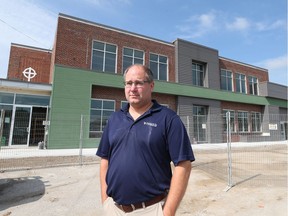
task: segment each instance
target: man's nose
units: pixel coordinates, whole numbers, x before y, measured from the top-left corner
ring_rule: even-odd
[[[130,89],[134,89],[132,90],[137,89],[136,83],[133,82],[130,88]]]

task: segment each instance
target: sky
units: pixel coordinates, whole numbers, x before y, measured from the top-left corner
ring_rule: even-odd
[[[56,30],[59,13],[102,24],[169,42],[172,42],[178,38],[212,48],[218,50],[219,56],[263,68],[268,69],[270,82],[276,83],[287,86],[287,0],[185,0],[59,0],[55,1],[47,0],[0,0],[0,78],[6,78],[7,74],[11,43],[19,44],[47,49],[52,49]]]

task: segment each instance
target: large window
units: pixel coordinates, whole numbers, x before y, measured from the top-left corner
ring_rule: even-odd
[[[255,77],[250,76],[249,79],[249,93],[252,95],[258,95],[258,79]]]
[[[92,70],[96,70],[111,73],[115,73],[116,71],[116,46],[111,44],[101,42],[97,41],[94,41],[93,43],[92,58]]]
[[[154,77],[154,79],[166,81],[168,81],[168,58],[165,56],[154,54],[150,54],[150,69],[152,70]]]
[[[102,134],[103,130],[107,123],[107,121],[109,117],[115,110],[115,101],[113,100],[92,99],[91,99],[90,120],[90,138],[102,137],[101,136],[101,132]]]
[[[242,93],[246,94],[246,76],[244,74],[236,73],[235,79],[236,83],[236,92],[241,93]]]
[[[0,104],[10,104],[25,105],[44,106],[49,106],[50,102],[50,96],[36,95],[17,94],[11,93],[5,93],[1,92],[0,95]]]
[[[249,130],[248,112],[238,111],[238,128],[239,132],[248,132]]]
[[[48,106],[50,102],[50,96],[31,95],[17,94],[16,94],[15,103],[16,104],[27,105],[31,105]]]
[[[139,50],[128,48],[124,48],[123,51],[123,67],[122,71],[124,72],[126,69],[128,67],[133,64],[142,64],[143,66],[144,60],[144,52]]]
[[[251,115],[252,129],[251,127],[252,131],[253,132],[261,132],[261,113],[256,112],[252,112]]]
[[[228,70],[222,69],[221,70],[221,88],[222,90],[233,91],[232,88],[233,90],[232,79],[232,72]]]
[[[231,110],[223,110],[223,123],[224,131],[227,131],[227,113],[230,112],[230,130],[231,132],[235,132],[235,111]]]
[[[0,92],[0,103],[9,104],[13,104],[14,102],[14,94],[12,93],[8,93]]]
[[[194,63],[193,61],[192,66],[192,84],[198,86],[204,86],[204,65],[199,63]]]

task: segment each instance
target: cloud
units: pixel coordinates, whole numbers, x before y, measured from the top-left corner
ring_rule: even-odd
[[[288,59],[287,55],[282,55],[284,56],[279,56],[274,58],[268,59],[265,60],[257,63],[255,63],[255,65],[259,65],[261,67],[268,69],[269,73],[269,78],[271,82],[273,82],[285,85],[287,86],[288,85],[287,80],[287,63]]]
[[[280,19],[273,22],[266,22],[262,21],[260,22],[252,21],[244,17],[236,17],[233,22],[229,22],[225,25],[227,30],[234,31],[247,31],[251,29],[258,31],[269,31],[278,29],[282,29],[287,28],[287,22],[284,20],[280,20]]]
[[[226,12],[217,10],[210,10],[208,12],[191,16],[187,19],[183,21],[175,27],[177,32],[173,34],[178,38],[190,40],[201,39],[206,36],[210,36],[212,34],[217,35],[221,34],[226,36],[230,33],[242,33],[235,36],[236,37],[242,37],[246,43],[250,44],[254,42],[253,41],[254,36],[265,31],[267,32],[270,31],[273,35],[275,30],[287,30],[287,22],[285,19],[271,20],[274,18],[269,18],[265,21],[258,21],[254,19],[242,16],[231,17],[229,13],[230,12]]]
[[[268,68],[273,69],[286,68],[287,70],[287,55],[283,56],[282,56],[271,59],[268,59],[262,63]]]
[[[281,28],[287,28],[287,22],[284,20],[275,20],[277,21],[270,23],[272,24],[265,22],[259,22],[255,23],[255,25],[258,31],[266,31],[273,30]]]
[[[244,31],[248,29],[251,25],[252,24],[248,21],[249,20],[243,17],[236,17],[232,23],[227,23],[226,26],[228,30]]]
[[[199,23],[199,27],[206,27],[211,28],[213,26],[215,18],[215,15],[213,13],[209,13],[207,14],[203,14],[198,17],[196,17],[196,19]]]
[[[186,39],[191,39],[203,36],[205,34],[215,29],[216,24],[215,26],[216,15],[214,11],[198,15],[194,15],[185,20],[184,24],[176,26],[176,27],[180,32],[181,38]]]

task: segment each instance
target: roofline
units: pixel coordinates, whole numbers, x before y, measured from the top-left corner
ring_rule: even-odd
[[[89,25],[95,26],[109,30],[115,31],[121,33],[132,36],[152,41],[174,47],[174,45],[173,43],[158,39],[151,37],[150,37],[132,32],[124,30],[106,25],[101,24],[83,19],[68,15],[61,13],[59,13],[59,17],[71,20]]]
[[[267,72],[268,72],[268,69],[264,68],[263,68],[249,64],[245,63],[235,60],[220,56],[219,55],[219,59],[225,60],[228,61],[242,65],[248,67],[260,70]]]
[[[51,52],[52,54],[52,50],[48,49],[41,48],[32,46],[24,45],[23,44],[11,43],[11,47],[12,46],[23,48],[30,49],[43,52]]]
[[[209,47],[204,45],[189,41],[184,39],[178,38],[177,38],[172,42],[175,43],[178,41],[181,41],[187,43],[192,44],[196,46],[200,47],[214,51],[218,53],[219,51],[217,49]]]

